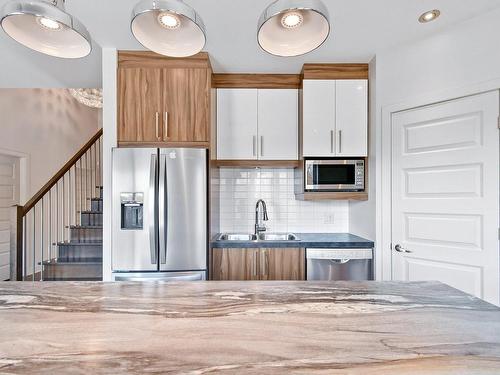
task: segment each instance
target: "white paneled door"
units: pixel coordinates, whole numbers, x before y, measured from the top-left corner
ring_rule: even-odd
[[[12,206],[19,203],[19,158],[2,155],[0,155],[0,280],[5,280],[10,278],[10,259],[11,237],[11,225],[10,214]]]
[[[393,114],[392,121],[392,271],[394,280],[414,281],[421,280],[438,280],[495,304],[499,305],[499,244],[498,239],[499,217],[499,137],[498,122],[500,101],[498,91],[483,94],[423,107]]]

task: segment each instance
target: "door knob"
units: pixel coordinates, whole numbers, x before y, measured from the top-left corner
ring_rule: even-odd
[[[397,244],[394,249],[399,252],[404,253],[411,253],[413,252],[409,250],[404,248],[399,244]]]

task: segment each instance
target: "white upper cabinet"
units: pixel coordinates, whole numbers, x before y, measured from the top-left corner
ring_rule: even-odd
[[[298,160],[298,90],[294,89],[217,89],[217,159],[224,160]]]
[[[336,83],[336,151],[337,156],[367,156],[367,145],[368,141],[367,137],[368,121],[368,92],[367,94],[368,82],[365,80],[338,80]]]
[[[367,89],[367,80],[303,80],[303,102],[302,106],[303,118],[303,157],[326,157],[347,156],[363,157],[367,156],[367,134],[368,130],[367,115],[368,98]]]
[[[335,113],[336,81],[328,80],[303,80],[303,87],[302,107],[303,125],[303,156],[326,157],[335,156]]]
[[[259,160],[298,160],[298,90],[290,89],[260,89],[258,92],[258,128]]]
[[[253,89],[217,89],[217,159],[257,159],[258,150],[257,145],[258,134],[257,129],[257,90]]]

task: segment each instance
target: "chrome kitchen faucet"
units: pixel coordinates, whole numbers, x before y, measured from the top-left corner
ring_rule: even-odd
[[[255,209],[255,235],[258,236],[259,232],[263,232],[266,231],[266,227],[263,223],[259,223],[259,207],[261,204],[263,210],[262,215],[262,220],[264,221],[268,221],[268,217],[266,204],[264,200],[260,199],[259,199],[256,204]]]

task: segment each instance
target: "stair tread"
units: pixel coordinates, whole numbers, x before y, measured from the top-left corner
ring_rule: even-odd
[[[71,242],[57,242],[56,246],[89,246],[102,245],[102,241],[95,241],[89,242],[91,241],[85,242],[79,242],[73,241]]]
[[[81,225],[70,225],[69,228],[72,229],[103,229],[103,226],[99,226]]]
[[[60,262],[53,260],[49,261],[44,261],[43,263],[44,265],[59,266],[57,265],[64,266],[72,266],[72,265],[76,266],[80,266],[84,265],[85,266],[89,266],[102,265],[102,261],[82,262]]]

